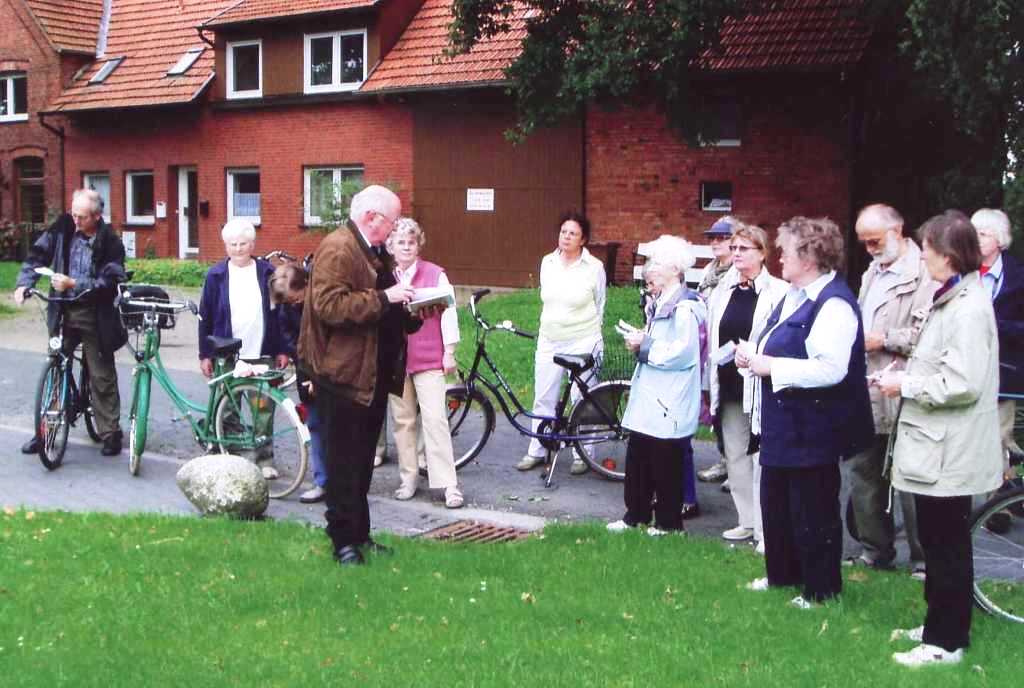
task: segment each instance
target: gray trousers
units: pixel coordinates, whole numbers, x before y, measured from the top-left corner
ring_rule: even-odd
[[[101,354],[97,329],[95,307],[85,304],[68,306],[65,312],[65,333],[64,350],[70,352],[81,342],[83,347],[83,355],[90,374],[91,403],[98,433],[104,438],[113,433],[120,431],[120,401],[116,369],[113,354],[105,356]]]
[[[894,521],[892,513],[886,513],[889,499],[890,482],[883,474],[889,435],[876,435],[873,445],[865,451],[849,459],[852,505],[860,543],[863,547],[864,557],[881,565],[888,565],[896,558]],[[918,538],[915,507],[913,495],[897,492],[896,496],[899,500],[903,513],[904,527],[910,551],[910,560],[912,564],[924,562],[924,553]]]

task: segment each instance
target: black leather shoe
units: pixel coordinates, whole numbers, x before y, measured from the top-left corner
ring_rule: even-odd
[[[37,454],[39,450],[40,445],[38,437],[34,436],[23,444],[20,451],[24,454]]]
[[[361,565],[365,563],[364,557],[357,546],[353,545],[347,545],[340,548],[334,553],[334,557],[340,566]]]
[[[700,509],[698,504],[686,504],[684,503],[682,507],[682,519],[685,520],[696,518],[700,516]]]
[[[103,441],[103,445],[100,453],[105,456],[115,456],[121,453],[122,449],[122,431],[117,431],[106,436]]]
[[[361,549],[375,555],[394,555],[394,548],[378,543],[371,538],[361,545]]]

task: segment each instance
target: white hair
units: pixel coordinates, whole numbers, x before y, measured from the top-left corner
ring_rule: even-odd
[[[84,189],[78,189],[73,192],[72,205],[76,202],[82,200],[88,202],[92,209],[92,214],[97,215],[101,213],[103,209],[103,200],[99,193],[95,190],[82,188]]]
[[[242,218],[233,218],[226,223],[223,227],[221,233],[222,241],[227,242],[233,238],[240,237],[254,243],[256,236],[256,230],[250,221]]]
[[[1001,250],[1006,250],[1012,242],[1011,225],[1009,218],[1002,210],[983,208],[974,213],[971,218],[971,222],[978,231],[984,230],[990,232],[994,235]]]
[[[379,185],[369,185],[354,195],[350,204],[349,216],[352,221],[358,224],[366,212],[375,212],[384,213],[390,205],[400,205],[400,200],[391,190]]]
[[[425,233],[420,226],[414,219],[402,216],[396,221],[393,230],[385,242],[388,252],[394,253],[393,246],[393,242],[402,235],[409,235],[415,238],[418,247],[422,248],[426,242],[426,238]]]
[[[678,276],[682,282],[685,278],[685,272],[695,264],[695,258],[690,243],[679,237],[672,235],[662,235],[651,244],[651,253],[646,265],[656,265],[665,269]]]

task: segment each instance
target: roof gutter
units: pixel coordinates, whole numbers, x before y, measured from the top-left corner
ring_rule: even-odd
[[[64,205],[67,199],[66,190],[65,149],[65,142],[66,138],[65,129],[61,126],[55,127],[44,120],[47,113],[39,112],[38,117],[40,125],[58,137],[59,141],[60,175],[60,186],[62,211],[65,210]]]

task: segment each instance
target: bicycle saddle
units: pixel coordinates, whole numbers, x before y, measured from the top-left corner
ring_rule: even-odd
[[[207,341],[213,348],[215,356],[225,358],[238,353],[241,349],[242,343],[242,339],[220,337],[212,335],[207,335]]]
[[[557,354],[553,356],[553,362],[578,374],[588,370],[593,367],[595,361],[593,355],[589,354],[577,355],[559,355]]]

